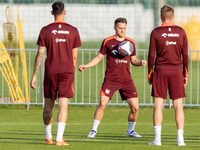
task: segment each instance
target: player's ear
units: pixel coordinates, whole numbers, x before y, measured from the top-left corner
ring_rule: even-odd
[[[114,30],[116,31],[116,26],[114,26]]]
[[[162,19],[161,13],[160,15],[160,19]]]
[[[64,12],[64,16],[66,14],[66,10],[64,10],[63,14]]]
[[[175,15],[173,15],[172,19],[176,18],[175,17]]]
[[[54,15],[53,11],[51,11],[51,14]]]

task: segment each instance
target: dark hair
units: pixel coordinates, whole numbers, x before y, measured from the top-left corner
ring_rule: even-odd
[[[64,10],[64,4],[61,2],[54,2],[52,5],[52,10],[54,15],[58,15],[62,13]]]
[[[168,19],[172,19],[174,14],[174,8],[172,6],[168,5],[164,5],[161,9],[161,13],[160,11],[161,15],[161,16],[163,20]]]
[[[127,21],[126,18],[117,18],[114,23],[115,27],[117,24],[118,23],[126,23],[127,25]]]

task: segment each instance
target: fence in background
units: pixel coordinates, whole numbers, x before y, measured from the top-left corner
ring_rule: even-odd
[[[96,105],[99,103],[100,95],[99,97],[100,90],[103,80],[106,66],[105,57],[99,64],[80,73],[76,67],[75,76],[74,90],[75,90],[74,98],[70,99],[69,104],[74,105]],[[14,102],[12,99],[9,90],[9,85],[6,81],[3,75],[4,70],[0,72],[0,80],[1,78],[0,87],[0,104],[18,104],[37,105],[44,105],[43,90],[44,60],[42,64],[37,76],[36,89],[34,90],[29,87],[29,95],[30,99],[27,103],[24,98],[21,102],[17,102],[17,98]],[[200,82],[199,80],[200,76],[200,61],[200,53],[196,51],[189,51],[189,74],[188,83],[186,87],[186,91],[187,97],[183,101],[184,106],[200,106],[200,94],[199,90]],[[136,67],[131,65],[131,69],[132,77],[138,92],[139,96],[139,105],[144,106],[153,105],[153,101],[151,95],[151,87],[147,81],[147,67]],[[85,64],[90,61],[93,57],[97,55],[98,50],[94,50],[80,49],[78,55],[78,60],[77,67],[82,64]],[[30,83],[31,78],[33,70],[33,66],[36,53],[36,50],[26,49],[28,79],[28,83]],[[24,82],[23,73],[23,68],[19,62],[18,77],[18,82],[24,96],[25,94]],[[111,101],[109,101],[108,105],[127,105],[126,101],[122,101],[120,96],[118,92],[116,92],[113,97]],[[147,59],[148,54],[148,50],[144,50],[140,49],[142,50],[137,50],[137,58],[142,59]],[[165,101],[165,105],[169,105],[171,108],[172,104],[169,98]],[[198,60],[192,60],[192,56],[195,54],[197,56]],[[2,64],[1,62],[0,66],[4,69]],[[7,69],[11,68],[9,65]],[[3,54],[0,57],[3,58]],[[16,65],[14,69],[16,71]]]

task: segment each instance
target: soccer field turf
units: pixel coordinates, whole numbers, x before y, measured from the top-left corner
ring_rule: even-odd
[[[162,146],[149,146],[146,144],[154,140],[153,120],[152,120],[153,108],[140,108],[138,120],[134,130],[142,135],[142,138],[135,138],[127,137],[126,134],[128,126],[127,123],[127,118],[129,111],[129,107],[107,107],[105,110],[104,116],[99,126],[97,135],[93,140],[86,137],[92,127],[93,117],[96,107],[69,107],[69,112],[68,119],[64,135],[64,139],[71,145],[67,146],[62,146],[58,147],[54,145],[46,145],[44,138],[45,135],[42,118],[43,107],[36,107],[32,106],[28,112],[25,108],[14,108],[2,106],[0,108],[0,149],[5,150],[9,150],[13,149],[18,150],[49,149],[47,150],[56,149],[85,150],[95,150],[99,149],[120,150],[137,149],[141,150],[158,149],[166,150],[173,149],[200,149],[200,122],[199,109],[184,109],[185,115],[185,125],[184,136],[187,146],[183,147],[178,147],[176,142],[177,132],[174,117],[174,110],[172,109],[165,108],[163,112],[162,139]],[[56,118],[58,110],[57,105],[52,113],[54,117],[52,129],[53,139],[53,143],[55,143],[57,129]]]

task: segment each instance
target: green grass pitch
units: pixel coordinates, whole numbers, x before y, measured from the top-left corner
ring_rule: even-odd
[[[200,136],[199,132],[200,124],[199,122],[200,118],[198,109],[184,109],[185,115],[185,125],[184,136],[187,146],[183,147],[178,147],[176,142],[177,132],[174,116],[174,109],[165,108],[163,112],[164,120],[163,118],[162,133],[162,146],[148,146],[147,143],[151,142],[154,138],[153,121],[152,117],[153,113],[153,108],[140,108],[138,120],[134,130],[142,135],[142,138],[135,138],[127,137],[126,134],[128,126],[127,123],[127,118],[129,111],[129,107],[107,107],[105,110],[104,117],[99,126],[97,135],[93,140],[86,137],[92,127],[93,117],[96,107],[79,107],[69,106],[69,113],[64,135],[64,139],[71,145],[67,146],[62,146],[58,147],[54,145],[46,145],[44,138],[45,135],[42,118],[42,114],[43,108],[38,106],[31,106],[28,112],[25,107],[17,106],[12,107],[3,105],[4,106],[0,106],[0,149],[5,150],[19,150],[58,149],[83,150],[100,150],[104,149],[113,150],[127,150],[131,149],[146,150],[155,150],[159,149],[166,150],[180,149],[181,150],[200,149]],[[53,112],[54,119],[52,129],[53,139],[53,143],[55,143],[57,129],[56,118],[58,110],[57,105]]]

